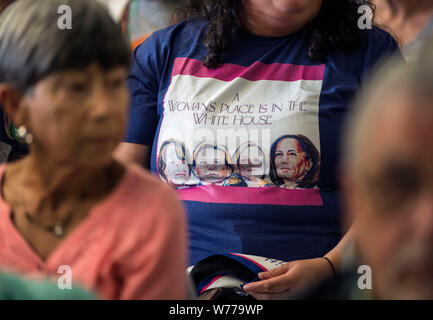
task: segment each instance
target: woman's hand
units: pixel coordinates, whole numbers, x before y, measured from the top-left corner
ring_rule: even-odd
[[[275,269],[266,272],[262,272],[258,274],[261,281],[253,282],[245,285],[243,288],[246,292],[257,299],[264,300],[271,300],[286,299],[307,289],[317,283],[333,276],[333,272],[329,262],[322,258],[317,258],[313,259],[299,260],[289,262]]]

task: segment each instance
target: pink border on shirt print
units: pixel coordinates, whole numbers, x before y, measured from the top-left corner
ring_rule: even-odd
[[[204,78],[211,78],[223,81],[231,81],[237,78],[241,78],[252,81],[268,80],[281,81],[316,80],[323,80],[324,77],[325,65],[300,65],[276,63],[270,64],[265,64],[261,62],[256,62],[248,67],[228,63],[222,64],[217,68],[209,69],[202,65],[202,61],[188,58],[176,58],[173,65],[172,76],[181,75],[189,75]]]
[[[318,188],[306,189],[287,189],[279,187],[245,187],[227,186],[206,185],[202,186],[191,187],[177,190],[180,199],[186,201],[194,201],[210,203],[252,204],[284,205],[295,206],[323,206],[323,202]]]

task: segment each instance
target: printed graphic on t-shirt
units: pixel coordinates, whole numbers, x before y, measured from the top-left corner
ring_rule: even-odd
[[[180,189],[203,186],[202,190],[221,192],[216,186],[233,187],[233,194],[247,190],[264,189],[254,194],[263,194],[267,188],[299,191],[317,189],[320,165],[319,102],[325,65],[313,66],[303,66],[276,63],[267,65],[258,61],[249,67],[230,64],[224,64],[215,69],[208,69],[202,65],[202,61],[186,58],[177,58],[174,63],[171,82],[164,100],[164,113],[159,135],[157,149],[157,166],[160,177],[168,183]],[[319,192],[305,193],[310,200],[310,195]],[[304,204],[315,204],[308,200]],[[267,201],[274,202],[269,196]]]

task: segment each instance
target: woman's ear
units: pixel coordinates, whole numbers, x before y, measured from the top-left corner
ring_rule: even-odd
[[[313,162],[310,158],[310,160],[308,160],[306,167],[307,171],[311,170],[313,166]]]
[[[7,83],[0,83],[0,104],[3,107],[4,111],[14,124],[18,126],[24,124],[24,111],[22,107],[23,95],[14,87]]]

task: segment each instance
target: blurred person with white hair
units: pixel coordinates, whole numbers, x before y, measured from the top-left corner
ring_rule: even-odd
[[[430,59],[432,52],[424,51],[421,59],[410,65],[394,62],[387,65],[384,70],[374,77],[359,98],[352,119],[347,125],[346,148],[343,156],[344,164],[341,173],[346,216],[345,221],[355,221],[355,235],[351,250],[346,247],[345,260],[350,261],[347,257],[352,256],[352,265],[348,272],[306,294],[303,298],[316,299],[433,299],[433,81],[433,63]]]

